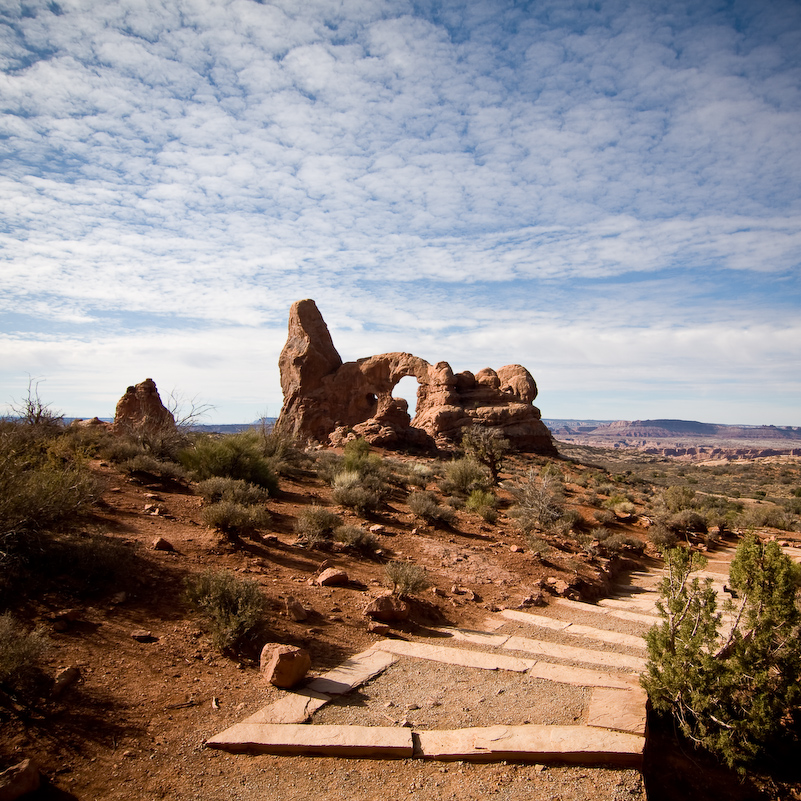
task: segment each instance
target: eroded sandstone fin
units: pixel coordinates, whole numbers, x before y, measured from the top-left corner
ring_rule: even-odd
[[[474,374],[466,371],[455,375],[447,362],[430,363],[409,353],[391,352],[343,363],[335,348],[329,331],[314,301],[306,298],[293,304],[290,310],[287,341],[280,356],[279,363],[284,401],[277,425],[297,437],[327,444],[342,444],[346,437],[359,436],[378,446],[393,448],[410,447],[429,449],[459,443],[465,428],[476,425],[493,430],[506,439],[514,450],[554,455],[556,451],[550,434],[533,402],[537,394],[536,382],[526,368],[518,364],[507,365],[496,371],[487,367]],[[413,376],[418,382],[416,417],[411,421],[406,401],[392,394],[400,379]]]

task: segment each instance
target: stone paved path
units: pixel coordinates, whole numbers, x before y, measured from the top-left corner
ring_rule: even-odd
[[[209,747],[249,753],[295,753],[382,757],[416,757],[424,759],[517,760],[640,767],[646,738],[646,695],[639,685],[639,675],[645,667],[644,633],[659,620],[657,609],[658,585],[665,570],[653,569],[628,573],[626,583],[617,585],[612,595],[595,604],[559,599],[547,607],[534,610],[505,610],[487,617],[483,632],[439,627],[436,642],[422,637],[383,640],[347,661],[340,668],[310,682],[305,690],[288,693],[280,700],[207,741]],[[498,720],[487,726],[437,730],[384,726],[314,725],[314,713],[338,696],[364,685],[384,670],[391,671],[398,660],[418,660],[474,670],[476,683],[486,671],[507,671],[512,675],[586,688],[589,700],[578,725],[512,725],[510,721]],[[711,577],[723,603],[724,585],[735,547],[726,543],[710,553],[709,564],[699,575]],[[788,555],[801,563],[801,550],[787,548]],[[369,684],[362,691],[369,695]]]

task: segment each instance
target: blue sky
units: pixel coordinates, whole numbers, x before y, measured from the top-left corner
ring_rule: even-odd
[[[604,419],[683,418],[725,423],[801,425],[801,3],[784,0],[658,2],[319,0],[137,0],[5,1],[0,12],[0,404],[23,397],[30,377],[41,380],[40,395],[66,414],[110,416],[126,386],[152,376],[164,396],[171,391],[214,406],[209,421],[238,422],[278,413],[282,402],[277,365],[292,300],[314,297],[344,359],[402,350],[464,371],[521,362],[535,375],[543,416]]]

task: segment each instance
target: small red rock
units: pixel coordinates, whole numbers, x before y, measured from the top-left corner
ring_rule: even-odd
[[[320,586],[343,586],[349,584],[349,579],[347,574],[345,571],[335,568],[328,568],[318,575],[314,582]]]

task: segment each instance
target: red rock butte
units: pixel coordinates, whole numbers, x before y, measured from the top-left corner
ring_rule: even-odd
[[[399,352],[386,353],[344,363],[335,348],[328,327],[312,299],[296,301],[290,309],[287,341],[279,358],[279,368],[284,400],[277,426],[299,438],[336,445],[355,434],[382,448],[449,448],[460,441],[464,428],[477,425],[498,431],[516,451],[553,455],[557,454],[550,433],[542,421],[539,409],[532,404],[538,393],[534,379],[524,367],[514,364],[495,370],[486,367],[475,374],[467,371],[454,374],[448,362],[430,363],[411,354]],[[392,397],[392,392],[402,378],[413,375],[418,381],[416,416],[411,420],[406,399]]]

